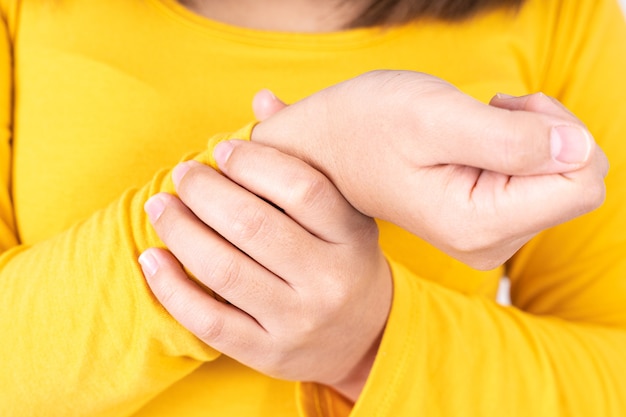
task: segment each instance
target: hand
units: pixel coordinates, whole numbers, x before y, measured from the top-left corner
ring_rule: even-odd
[[[300,160],[259,144],[232,140],[217,146],[215,156],[225,177],[208,167],[194,162],[183,163],[174,170],[173,177],[180,199],[168,194],[157,194],[148,201],[146,209],[157,232],[172,254],[162,249],[150,249],[139,257],[149,285],[156,297],[176,319],[210,346],[265,374],[285,379],[314,381],[330,385],[348,397],[355,399],[361,391],[373,362],[390,307],[392,286],[388,265],[378,245],[378,231],[375,222],[350,206],[326,177]],[[218,302],[201,287],[206,286],[230,303]],[[199,284],[189,279],[179,262],[191,272]]]
[[[328,176],[351,204],[365,214],[396,223],[454,257],[476,268],[490,269],[503,263],[536,233],[594,209],[602,203],[604,196],[604,178],[608,168],[606,159],[583,124],[555,100],[541,94],[517,98],[495,97],[489,106],[478,102],[442,80],[420,73],[396,71],[378,71],[361,76],[325,90],[279,111],[284,106],[267,95],[255,98],[255,108],[263,121],[254,129],[252,140],[275,147],[305,160]]]

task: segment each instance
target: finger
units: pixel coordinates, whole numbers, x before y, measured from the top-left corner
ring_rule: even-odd
[[[569,120],[580,125],[580,121],[561,103],[556,99],[540,92],[522,96],[511,96],[499,93],[490,100],[490,105],[504,109],[521,111],[519,110],[541,113]]]
[[[257,262],[278,276],[291,278],[288,284],[292,285],[307,272],[319,267],[308,261],[312,253],[323,251],[326,244],[302,227],[287,215],[254,194],[233,182],[208,166],[191,161],[177,165],[174,171],[173,177],[179,196],[184,203],[199,219]],[[297,266],[304,271],[294,271],[293,259],[301,260]]]
[[[508,179],[501,188],[503,192],[497,192],[501,201],[496,202],[495,206],[509,208],[501,211],[498,215],[502,220],[493,224],[493,228],[483,230],[484,236],[502,236],[503,225],[507,225],[507,231],[514,236],[529,235],[559,224],[596,209],[604,202],[605,190],[603,179],[608,169],[608,163],[603,153],[599,149],[594,155],[594,160],[584,169],[559,175],[515,176]],[[494,178],[500,174],[484,171],[480,180],[473,189],[472,195],[475,201],[487,202],[488,206],[476,206],[476,213],[485,212],[494,203],[480,194],[494,195]],[[521,223],[520,218],[528,219]]]
[[[215,151],[215,158],[222,172],[235,182],[279,206],[292,218],[308,231],[327,242],[340,243],[354,240],[355,235],[375,228],[373,220],[361,214],[349,204],[328,178],[300,159],[287,155],[273,148],[256,143],[234,140],[219,144]]]
[[[594,160],[586,167],[580,170],[558,175],[508,176],[491,171],[481,170],[473,180],[458,171],[467,167],[448,166],[441,170],[447,195],[465,196],[469,194],[470,210],[467,215],[457,216],[456,212],[464,212],[463,208],[452,210],[449,215],[431,217],[431,231],[423,237],[427,240],[439,243],[438,247],[452,256],[477,269],[492,269],[507,259],[534,235],[540,231],[559,224],[599,207],[604,199],[604,185],[602,178],[606,175],[607,163],[602,151],[594,153]],[[430,206],[427,212],[446,212],[444,205],[456,206],[454,200],[436,198],[424,202]],[[480,233],[463,233],[469,228]]]
[[[255,318],[271,313],[284,315],[284,310],[280,310],[280,304],[273,302],[277,299],[289,299],[290,287],[282,280],[259,265],[200,221],[180,200],[169,194],[163,193],[153,196],[146,204],[146,210],[157,233],[168,248],[176,257],[200,282]]]
[[[227,355],[239,358],[249,356],[248,352],[262,350],[267,343],[267,334],[263,327],[247,314],[233,306],[217,301],[189,278],[173,256],[163,249],[150,248],[141,254],[139,260],[147,282],[151,290],[157,299],[174,318],[204,342],[219,351]]]
[[[268,89],[264,89],[256,93],[252,102],[253,112],[258,121],[263,121],[284,108],[288,106],[279,99]]]
[[[465,95],[459,93],[452,104],[446,110],[437,126],[441,130],[434,135],[436,142],[429,145],[439,164],[451,163],[471,166],[511,175],[532,175],[567,172],[579,169],[589,162],[595,144],[590,134],[584,126],[565,111],[556,116],[557,112],[546,114],[521,110],[513,111],[493,106],[486,106]]]

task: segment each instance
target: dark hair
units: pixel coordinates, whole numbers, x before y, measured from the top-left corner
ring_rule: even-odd
[[[365,27],[379,25],[388,25],[399,24],[419,19],[433,19],[449,21],[459,21],[470,17],[485,10],[501,7],[516,9],[521,6],[524,0],[372,0],[370,4],[349,26],[354,27]]]

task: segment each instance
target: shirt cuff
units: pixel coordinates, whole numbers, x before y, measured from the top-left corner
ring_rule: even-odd
[[[402,389],[406,380],[409,369],[414,369],[419,359],[418,354],[421,350],[420,344],[426,343],[418,335],[421,310],[418,299],[421,293],[417,277],[403,266],[390,260],[389,264],[393,275],[394,291],[392,306],[378,353],[365,386],[358,400],[354,406],[342,396],[329,387],[319,384],[307,382],[298,382],[296,396],[301,417],[332,417],[347,416],[356,417],[392,415],[397,404],[409,401]]]

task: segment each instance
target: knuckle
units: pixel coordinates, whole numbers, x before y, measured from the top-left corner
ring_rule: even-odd
[[[325,317],[332,303],[331,296],[334,293],[333,288],[328,287],[320,279],[320,286],[324,286],[324,292],[323,299],[320,299],[320,295],[315,290],[309,294],[300,294],[298,301],[292,308],[292,316],[289,332],[299,336],[292,339],[291,343],[296,344],[308,339],[309,336],[318,332],[320,328],[324,327]]]
[[[247,241],[252,240],[261,235],[268,222],[268,214],[263,208],[258,205],[253,205],[243,204],[240,208],[234,215],[231,222],[230,232],[233,234],[233,240],[238,241]]]
[[[196,326],[194,333],[202,340],[208,344],[212,344],[217,342],[224,337],[225,329],[225,320],[222,314],[205,314],[200,317],[194,319]]]
[[[347,305],[349,305],[352,297],[352,286],[346,285],[348,281],[344,281],[344,285],[335,285],[331,287],[331,293],[327,301],[325,312],[321,316],[323,322],[332,321],[337,317],[337,312],[342,310]]]
[[[311,311],[304,311],[300,314],[296,314],[297,320],[293,320],[292,329],[290,329],[295,336],[290,343],[289,346],[283,346],[289,348],[289,350],[296,350],[307,340],[311,340],[311,337],[319,333],[323,323],[326,322],[323,318],[324,314],[323,310],[327,308],[326,301],[324,301],[325,307],[313,312]]]
[[[234,290],[239,288],[242,276],[240,263],[236,261],[234,253],[218,257],[204,257],[204,264],[201,269],[205,272],[205,280],[209,280],[211,289],[221,295],[226,296]]]
[[[313,173],[309,175],[294,177],[289,185],[290,191],[288,200],[291,206],[304,206],[309,207],[317,205],[320,201],[324,201],[326,196],[330,193],[330,182],[322,173]]]
[[[302,314],[300,321],[300,329],[309,333],[314,333],[335,320],[339,313],[352,303],[352,298],[355,296],[354,277],[350,276],[340,276],[335,273],[328,273],[324,274],[319,274],[315,279],[324,287],[323,304],[320,304],[319,298],[315,299],[310,299],[308,305],[315,309],[316,314]],[[338,268],[331,268],[332,271]]]

